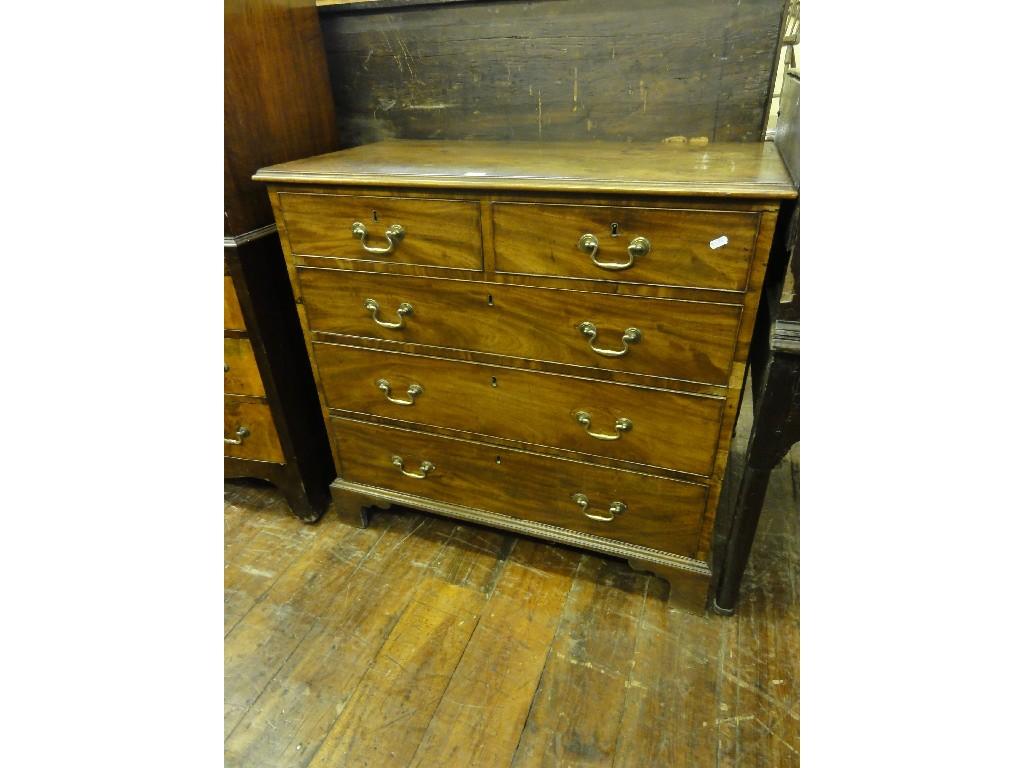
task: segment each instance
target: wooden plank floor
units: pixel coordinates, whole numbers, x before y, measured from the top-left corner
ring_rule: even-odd
[[[308,526],[293,518],[278,491],[254,481],[225,482],[225,765],[249,768],[305,766],[486,766],[796,766],[799,762],[799,635],[797,465],[787,458],[774,474],[736,617],[692,616],[667,607],[667,585],[656,577],[632,571],[623,561],[411,511],[374,512],[369,529],[350,528],[329,511],[319,525]]]

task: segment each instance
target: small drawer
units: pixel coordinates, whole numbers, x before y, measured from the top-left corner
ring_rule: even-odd
[[[248,339],[224,337],[224,394],[252,395],[260,397],[264,396],[265,392],[251,343]]]
[[[731,305],[474,282],[299,267],[297,271],[311,331],[477,351],[522,358],[723,385],[728,382],[742,307]]]
[[[278,463],[284,463],[283,453],[269,405],[265,402],[254,401],[250,399],[225,396],[224,421],[224,455],[230,457],[259,460]]]
[[[596,455],[705,476],[711,476],[725,399],[503,367],[314,342],[313,349],[328,407]]]
[[[231,277],[225,274],[224,279],[224,328],[230,330],[245,330],[246,328],[238,297]]]
[[[440,502],[464,506],[691,557],[695,556],[706,502],[707,486],[490,446],[476,442],[451,439],[331,417],[331,424],[341,459],[340,476],[347,481],[402,492]]]
[[[354,196],[282,192],[278,195],[292,253],[301,255],[334,257],[352,260],[424,265],[480,271],[483,267],[480,220],[480,204],[476,201],[458,201],[438,199]]]
[[[752,212],[636,207],[621,207],[518,203],[497,203],[493,204],[496,271],[502,272],[739,291],[745,291],[760,215]]]

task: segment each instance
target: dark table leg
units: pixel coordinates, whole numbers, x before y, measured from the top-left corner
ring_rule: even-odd
[[[740,477],[721,563],[715,567],[715,594],[712,607],[717,614],[730,615],[734,613],[742,577],[747,564],[763,505],[771,472],[799,438],[799,354],[771,351],[764,374],[754,398],[754,420],[740,471]]]

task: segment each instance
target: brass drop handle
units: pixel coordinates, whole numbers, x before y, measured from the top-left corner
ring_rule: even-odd
[[[620,439],[624,433],[631,430],[633,425],[630,419],[623,417],[617,418],[614,423],[615,434],[608,434],[592,432],[590,429],[591,421],[591,417],[589,413],[585,411],[578,411],[573,414],[578,423],[580,423],[591,437],[601,440],[608,441],[612,441]]]
[[[240,426],[236,432],[237,439],[228,438],[224,437],[224,443],[232,445],[241,445],[246,437],[250,435],[248,428],[244,426]]]
[[[582,235],[578,242],[578,248],[589,254],[592,261],[598,267],[609,270],[623,270],[633,266],[634,260],[649,253],[651,248],[651,242],[645,237],[637,237],[632,240],[627,247],[629,258],[625,263],[601,261],[597,259],[599,244],[597,237],[590,233]]]
[[[399,469],[404,476],[416,479],[424,479],[435,467],[431,462],[427,461],[420,462],[419,473],[414,472],[410,472],[404,469],[404,460],[398,455],[391,456],[391,463]]]
[[[361,222],[355,221],[352,225],[351,230],[354,237],[360,240],[363,250],[369,253],[377,255],[382,255],[391,253],[397,246],[400,240],[404,237],[405,231],[401,224],[390,225],[384,233],[389,245],[385,248],[369,246],[366,242],[368,232],[366,226]]]
[[[390,322],[381,320],[378,315],[380,308],[379,302],[372,298],[367,298],[364,302],[364,307],[369,311],[374,322],[382,327],[390,329],[398,329],[404,327],[404,317],[414,314],[412,305],[406,302],[401,303],[396,311],[400,319],[396,322]]]
[[[585,321],[577,326],[583,336],[589,341],[591,349],[597,354],[608,357],[623,357],[629,350],[629,345],[641,342],[642,335],[640,329],[633,327],[627,328],[622,336],[623,348],[619,350],[612,350],[595,347],[594,342],[598,334],[598,329],[596,325],[589,321]]]
[[[582,493],[577,493],[572,496],[572,500],[579,506],[584,516],[592,520],[603,522],[609,522],[614,520],[617,515],[621,515],[627,511],[627,505],[619,501],[614,501],[609,505],[608,516],[588,512],[589,502],[587,496]]]
[[[384,378],[377,380],[376,385],[385,395],[386,399],[390,402],[402,406],[411,406],[415,404],[415,398],[423,393],[423,387],[415,382],[408,387],[407,392],[409,399],[405,400],[392,397],[391,392],[390,383]]]

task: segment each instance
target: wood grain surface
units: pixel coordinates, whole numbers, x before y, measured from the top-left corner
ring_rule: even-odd
[[[594,765],[633,768],[657,766],[799,766],[799,526],[794,465],[787,459],[773,475],[736,617],[699,616],[672,608],[662,579],[630,570],[623,561],[407,510],[374,513],[369,529],[353,529],[331,513],[313,527],[296,522],[277,490],[247,482],[225,483],[226,716],[225,765],[231,768],[296,768],[309,765],[477,766]]]
[[[239,302],[238,296],[234,286],[233,280],[230,276],[224,275],[224,328],[228,330],[245,330],[245,322]]]
[[[224,361],[225,365],[224,380],[224,393],[229,394],[237,394],[263,397],[265,393],[251,343],[247,338],[224,337]]]
[[[502,140],[605,139],[626,142],[669,138],[756,141],[762,136],[776,63],[784,0],[746,0],[741,3],[706,0],[635,0],[629,4],[611,0],[540,0],[533,2],[432,3],[424,8],[420,0],[360,4],[358,13],[322,12],[321,19],[340,132],[346,143],[359,144],[387,137]]]
[[[224,456],[281,463],[285,460],[269,405],[260,399],[225,395],[224,416],[224,438],[238,439],[237,431],[242,427],[248,429],[249,435],[243,438],[240,445],[224,443]]]
[[[648,475],[530,454],[523,452],[332,417],[331,425],[341,458],[340,475],[347,481],[373,487],[391,489],[436,500],[572,530],[693,558],[704,515],[707,486],[653,477]],[[607,517],[613,501],[625,503],[627,510],[606,523],[588,519],[572,496],[583,492],[589,501],[588,512]],[[398,456],[406,472],[426,475],[420,478],[406,476],[392,461]],[[426,461],[434,466],[424,473],[421,465]]]
[[[429,141],[380,141],[328,154],[291,161],[260,169],[254,176],[257,181],[342,185],[393,186],[399,183],[428,188],[514,190],[536,192],[574,192],[789,199],[796,194],[784,164],[773,143],[717,143],[711,146],[672,143],[554,142]]]
[[[522,203],[494,203],[493,208],[496,272],[504,272],[572,277],[621,282],[654,284],[744,291],[759,218],[755,213],[732,211],[701,211],[630,206],[624,207]],[[650,244],[649,253],[631,257],[628,247],[636,237],[644,237]],[[584,234],[592,234],[599,244],[594,257],[578,245]],[[625,269],[610,269],[597,265],[594,260],[616,266],[633,263]]]
[[[225,236],[238,236],[274,222],[263,185],[252,182],[251,175],[261,166],[330,151],[338,146],[327,70],[317,12],[312,0],[226,0],[224,7],[224,60]]]
[[[291,247],[295,254],[330,256],[371,262],[380,261],[476,270],[481,270],[480,202],[397,197],[280,193],[280,201]],[[396,224],[403,226],[404,234],[387,255],[370,254],[352,234],[352,224],[363,223],[368,233],[367,246],[375,248],[390,247],[384,232],[389,227]]]
[[[448,348],[467,349],[515,357],[675,378],[712,384],[727,383],[741,310],[736,306],[448,280],[391,275],[363,274],[301,267],[296,270],[310,330],[347,336],[376,338]],[[595,353],[577,326],[588,320],[599,328],[594,344],[601,349],[623,349],[622,335],[631,326],[640,329],[642,336],[623,357],[606,357]],[[401,329],[386,329],[374,323],[363,302],[370,297],[379,302],[385,321],[397,322],[396,310],[401,303],[410,303],[414,308]]]
[[[441,360],[424,356],[392,353],[315,342],[314,351],[328,407],[430,425],[603,456],[706,476],[713,468],[724,398],[711,398],[502,367]],[[614,440],[594,439],[574,415],[581,410],[590,415],[590,431],[602,435],[620,436]],[[413,405],[400,405],[389,401],[377,382],[388,381],[391,397]],[[632,428],[618,433],[613,426],[618,418],[628,418]],[[407,391],[411,385],[418,385],[423,393],[412,397]]]

